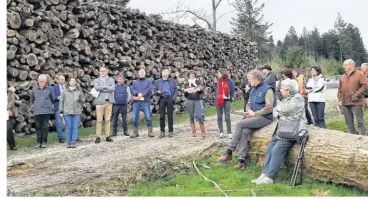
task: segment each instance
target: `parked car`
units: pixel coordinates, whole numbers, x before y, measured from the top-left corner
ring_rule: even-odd
[[[339,87],[339,83],[340,75],[334,75],[336,76],[332,76],[328,78],[324,81],[326,81],[326,84],[327,88],[337,88]]]

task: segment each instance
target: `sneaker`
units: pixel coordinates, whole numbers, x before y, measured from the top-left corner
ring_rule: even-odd
[[[40,147],[43,148],[47,148],[47,143],[42,143]]]
[[[124,136],[129,136],[131,135],[127,132],[124,132]]]
[[[100,143],[100,137],[97,137],[95,141],[96,144]]]
[[[231,139],[233,138],[232,134],[228,134],[228,138]]]
[[[17,146],[13,146],[9,148],[12,150],[17,150],[18,149]]]
[[[262,178],[266,176],[266,174],[262,173],[257,179],[251,180],[251,183],[256,184],[256,182],[260,180]]]
[[[224,134],[223,133],[219,133],[219,138],[223,138],[224,136]]]
[[[59,138],[59,143],[65,143],[65,141],[61,138],[60,140]]]
[[[76,148],[76,143],[71,143],[71,148]]]
[[[33,148],[41,148],[41,144],[37,143],[35,147]]]
[[[113,142],[113,139],[110,137],[106,137],[106,141],[109,142]]]
[[[273,184],[273,180],[270,178],[266,176],[265,176],[254,183],[257,185],[266,184]]]
[[[71,143],[67,143],[67,148],[71,148]]]

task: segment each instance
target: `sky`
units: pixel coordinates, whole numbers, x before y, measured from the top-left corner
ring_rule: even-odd
[[[344,20],[353,24],[359,28],[366,48],[368,50],[368,12],[368,0],[282,0],[259,0],[259,3],[266,3],[263,12],[264,16],[264,20],[274,24],[270,29],[274,38],[275,43],[279,40],[283,40],[291,25],[293,26],[300,35],[304,26],[309,30],[312,30],[315,26],[321,32],[326,32],[330,29],[332,29],[337,18],[338,12],[340,12]],[[179,0],[130,0],[129,7],[133,8],[137,8],[142,12],[149,14],[154,14],[166,12],[176,6]],[[217,30],[222,32],[229,33],[231,32],[232,26],[230,22],[236,15],[232,6],[227,3],[233,0],[223,0],[223,1],[218,10],[218,16],[224,13],[231,12],[220,19],[217,24]],[[211,15],[211,0],[180,0],[181,4],[196,9],[201,9]],[[179,23],[189,24],[193,24],[192,19],[188,18],[179,21]]]

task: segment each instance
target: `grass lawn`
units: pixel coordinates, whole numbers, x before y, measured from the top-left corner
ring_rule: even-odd
[[[332,129],[342,131],[347,133],[348,131],[348,129],[344,119],[342,115],[341,117],[343,118],[341,120],[337,120],[332,122],[327,123],[326,126],[328,129]],[[365,122],[365,126],[368,127],[368,112],[365,112],[365,119],[364,117]],[[355,122],[356,124],[356,121]]]
[[[25,136],[17,136],[15,137],[16,145],[20,148],[27,147],[31,147],[36,145],[36,136],[34,135],[30,135]],[[90,127],[92,128],[83,128],[79,129],[79,136],[77,137],[81,138],[91,136],[95,136],[95,127]],[[174,124],[183,123],[189,120],[189,118],[188,114],[184,113],[185,114],[174,114]],[[48,144],[58,143],[57,133],[55,132],[50,132],[48,136]],[[232,104],[232,110],[239,110],[243,109],[243,102],[244,101],[240,100],[238,101],[234,101]],[[205,108],[205,116],[209,116],[217,114],[216,113],[216,108],[214,107],[207,107],[209,108]],[[157,115],[153,115],[152,120],[154,128],[159,126],[159,116]],[[143,122],[140,122],[140,128],[146,128],[145,121],[141,121]],[[129,131],[133,128],[132,123],[130,123],[128,127]],[[121,131],[121,127],[117,129],[119,134]],[[64,139],[65,137],[65,131],[64,133]]]
[[[291,176],[291,171],[289,172],[284,169],[280,170],[274,185],[253,185],[250,181],[258,177],[261,173],[261,167],[251,163],[246,170],[237,170],[232,167],[237,163],[234,159],[231,165],[226,165],[217,162],[220,152],[210,158],[204,159],[197,163],[200,170],[207,178],[214,181],[230,196],[368,196],[368,193],[363,193],[356,189],[343,187],[338,185],[328,184],[314,181],[305,177],[303,179],[303,185],[293,188],[288,185]],[[194,170],[186,175],[180,175],[167,180],[161,180],[153,182],[148,182],[136,184],[128,194],[130,196],[216,196],[225,196],[211,183],[206,181]]]

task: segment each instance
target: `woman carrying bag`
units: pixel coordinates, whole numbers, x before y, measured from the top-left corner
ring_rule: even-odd
[[[66,86],[61,95],[59,107],[60,116],[64,118],[66,125],[66,138],[67,148],[76,148],[76,143],[78,135],[78,127],[80,118],[83,108],[82,104],[86,101],[83,93],[80,87],[75,83],[77,83],[75,78],[70,78]]]
[[[267,147],[267,153],[266,151],[265,161],[262,172],[261,176],[251,182],[255,184],[272,184],[280,168],[282,162],[286,154],[291,148],[296,141],[296,139],[300,131],[304,129],[306,124],[304,104],[304,97],[295,89],[294,84],[289,78],[280,82],[281,86],[281,90],[280,91],[283,96],[282,101],[273,109],[275,115],[278,119],[278,124],[274,134],[270,142]]]

